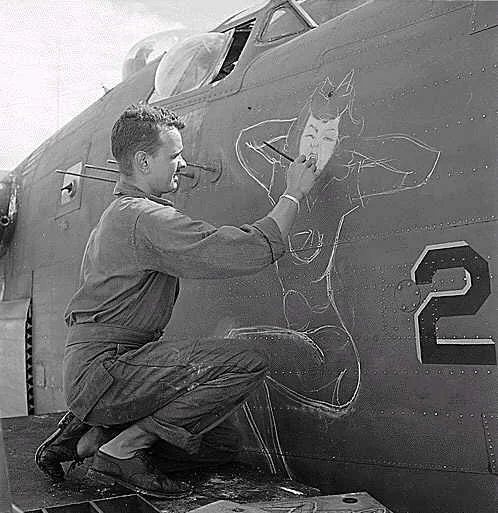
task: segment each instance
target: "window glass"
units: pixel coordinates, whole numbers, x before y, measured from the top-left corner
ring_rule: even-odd
[[[255,20],[251,20],[233,29],[233,35],[231,43],[225,59],[219,70],[218,75],[212,79],[212,83],[223,79],[229,75],[235,68],[253,29]]]
[[[157,69],[155,77],[155,90],[150,100],[152,102],[178,94],[195,89],[209,83],[218,70],[225,57],[233,32],[219,33],[213,32],[199,35],[188,38],[173,47],[162,59]]]
[[[286,36],[298,34],[307,30],[307,27],[294,10],[289,7],[280,7],[274,11],[263,33],[262,39],[265,41],[272,41]]]
[[[193,35],[192,32],[182,29],[173,29],[151,35],[135,44],[129,51],[125,58],[122,69],[122,79],[125,80],[134,73],[138,71],[154,60],[158,58],[166,52],[170,50],[173,46],[186,38]]]
[[[80,178],[73,175],[81,175],[82,167],[82,162],[78,162],[69,168],[67,172],[72,174],[64,174],[63,181],[60,196],[60,204],[63,205],[68,204],[74,198],[75,198],[79,188],[80,182]]]
[[[297,2],[313,19],[318,24],[322,24],[350,10],[354,9],[363,4],[371,3],[371,0],[297,0]]]

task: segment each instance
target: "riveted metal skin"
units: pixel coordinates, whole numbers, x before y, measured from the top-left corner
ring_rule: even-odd
[[[495,513],[496,481],[496,408],[497,265],[496,224],[497,218],[496,141],[498,110],[496,99],[497,29],[486,21],[497,16],[498,2],[441,2],[380,0],[368,2],[299,36],[266,45],[255,42],[276,0],[254,13],[255,26],[233,72],[219,82],[158,102],[177,111],[187,124],[182,133],[185,159],[218,170],[214,173],[196,171],[194,181],[182,176],[178,192],[170,196],[179,210],[217,225],[241,225],[265,216],[284,190],[288,163],[263,147],[264,140],[294,158],[304,151],[322,154],[324,179],[300,206],[300,213],[288,238],[288,254],[256,275],[225,280],[184,281],[166,337],[227,336],[227,344],[243,337],[265,341],[273,351],[267,383],[237,415],[242,434],[244,458],[321,488],[323,494],[362,488],[395,512]],[[87,236],[112,198],[112,185],[82,179],[76,199],[62,209],[59,204],[61,180],[52,170],[69,168],[77,162],[103,167],[110,158],[109,139],[112,124],[126,105],[149,98],[154,82],[155,63],[132,76],[51,138],[15,170],[23,181],[16,232],[1,263],[6,279],[5,300],[33,297],[33,372],[35,413],[64,409],[61,372],[66,330],[60,315],[78,284],[79,267]],[[435,272],[419,277],[424,262]],[[222,29],[234,28],[230,21]]]
[[[489,413],[487,412],[482,414],[482,421],[485,433],[486,444],[488,455],[489,471],[494,474],[498,474],[497,466],[498,432],[498,412]]]
[[[410,280],[404,280],[401,281],[397,284],[394,292],[395,298],[399,304],[399,309],[403,312],[411,312],[415,311],[420,304],[421,300],[421,292],[417,285]]]
[[[496,8],[492,3],[484,2],[474,2],[470,24],[470,30],[469,34],[476,34],[484,30],[495,29],[498,27],[498,19],[496,15]]]

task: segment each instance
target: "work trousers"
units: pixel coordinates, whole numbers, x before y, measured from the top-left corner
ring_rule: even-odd
[[[66,349],[64,368],[64,384],[69,407],[80,419],[89,424],[104,426],[138,424],[167,443],[189,454],[197,454],[204,438],[209,441],[208,433],[219,426],[218,430],[213,432],[228,433],[224,440],[233,440],[230,424],[227,419],[262,383],[267,371],[267,345],[248,340],[215,338],[209,339],[160,340],[147,343],[137,348],[137,343],[121,343],[109,340],[101,341],[91,340],[79,341],[73,335]]]

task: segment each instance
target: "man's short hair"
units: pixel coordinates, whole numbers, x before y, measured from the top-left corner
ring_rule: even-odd
[[[181,119],[173,112],[163,107],[156,107],[144,104],[128,106],[113,126],[111,138],[111,144],[112,154],[118,163],[121,174],[132,175],[134,157],[137,151],[144,151],[153,156],[158,150],[161,144],[160,136],[161,130],[171,128],[183,129],[185,125]]]

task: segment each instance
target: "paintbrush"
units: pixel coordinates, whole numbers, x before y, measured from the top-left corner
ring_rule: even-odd
[[[280,155],[288,160],[288,161],[293,162],[294,162],[294,159],[282,152],[269,143],[265,141],[263,141],[263,145],[264,144]]]

